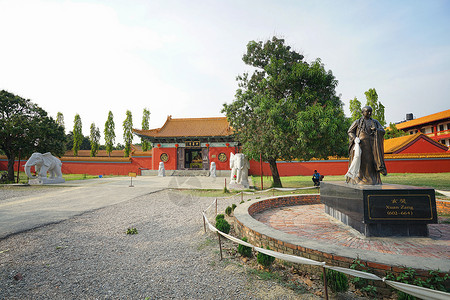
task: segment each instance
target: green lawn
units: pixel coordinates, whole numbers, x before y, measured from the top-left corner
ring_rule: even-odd
[[[66,181],[79,180],[89,179],[98,178],[98,175],[77,174],[63,174],[63,177]],[[19,172],[19,183],[24,183],[22,184],[28,183],[28,179],[27,175],[23,172]],[[105,178],[110,177],[114,177],[112,176],[102,176]],[[15,177],[17,174],[17,172],[15,172]]]
[[[400,184],[416,186],[425,186],[443,190],[450,190],[450,173],[394,173],[386,176],[382,176],[382,182],[385,183]],[[305,187],[312,186],[313,184],[311,179],[312,175],[310,176],[296,176],[282,177],[281,180],[284,187]],[[339,176],[325,176],[324,181],[344,181],[345,177],[341,175]],[[271,187],[273,182],[271,177],[264,176],[263,179],[264,189]],[[255,186],[259,188],[261,187],[261,180],[260,176],[252,176],[252,179]]]

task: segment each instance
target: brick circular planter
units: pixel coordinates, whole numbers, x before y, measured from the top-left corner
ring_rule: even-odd
[[[299,236],[286,233],[275,229],[257,220],[251,216],[268,209],[287,206],[320,204],[320,194],[309,194],[307,195],[298,195],[274,197],[243,203],[237,206],[234,212],[234,225],[236,234],[240,237],[247,237],[249,243],[261,247],[270,247],[270,249],[283,253],[291,254],[304,257],[336,266],[349,268],[354,259],[358,259],[364,264],[371,269],[371,273],[383,277],[390,273],[398,274],[403,272],[408,267],[414,268],[419,276],[427,277],[429,269],[439,269],[431,264],[429,259],[422,260],[418,261],[412,257],[404,257],[397,255],[381,253],[374,251],[370,251],[359,249],[353,249],[346,247],[338,247],[314,240],[308,240]],[[312,266],[300,265],[299,268],[316,273],[320,272],[319,268]]]

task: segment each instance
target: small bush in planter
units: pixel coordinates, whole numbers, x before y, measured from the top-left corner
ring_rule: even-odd
[[[239,244],[238,247],[238,253],[242,254],[241,255],[249,258],[252,257],[252,248],[250,247]],[[244,237],[241,239],[245,242],[247,242],[247,238],[245,237]]]
[[[225,209],[225,213],[229,216],[230,216],[232,212],[232,208],[229,206]]]
[[[236,204],[232,204],[232,207],[231,207],[233,211],[234,211],[237,206]]]
[[[215,221],[216,219],[216,223],[219,219],[224,219],[224,214],[219,214],[217,215]]]
[[[224,219],[219,219],[216,223],[216,227],[218,230],[223,232],[227,234],[230,232],[230,224]]]
[[[257,256],[257,262],[260,264],[265,267],[270,267],[273,262],[274,262],[275,259],[276,258],[259,252]],[[268,250],[271,250],[269,249],[271,248],[267,247]]]

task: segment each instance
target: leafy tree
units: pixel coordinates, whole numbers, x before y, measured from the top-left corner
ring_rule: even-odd
[[[115,134],[115,124],[113,118],[113,112],[109,111],[107,120],[105,124],[104,134],[106,150],[109,156],[112,151],[114,146]]]
[[[284,39],[274,38],[265,42],[252,41],[248,43],[246,53],[243,57],[243,61],[254,68],[253,74],[245,73],[237,77],[239,87],[236,92],[234,101],[230,104],[224,104],[223,110],[235,132],[237,139],[241,142],[243,151],[249,158],[259,161],[261,154],[263,161],[268,161],[272,172],[274,186],[282,186],[276,163],[278,159],[289,160],[296,159],[307,160],[313,157],[326,158],[331,155],[343,155],[347,144],[346,121],[340,100],[335,91],[337,81],[331,71],[326,71],[319,58],[311,63],[303,62],[303,56],[286,45]]]
[[[127,110],[126,113],[126,118],[123,122],[123,126],[124,132],[123,136],[125,144],[124,155],[126,157],[130,156],[131,149],[131,145],[133,137],[132,129],[133,125],[132,119],[132,115],[131,111]]]
[[[57,115],[56,120],[57,124],[64,128],[65,130],[64,118],[63,114],[60,112],[58,112]]]
[[[83,136],[82,139],[82,141],[80,145],[79,150],[90,150],[91,148],[90,141],[89,137],[85,136]],[[71,130],[66,136],[66,140],[65,145],[66,145],[65,149],[72,149],[73,147],[73,142],[74,140],[73,133]]]
[[[142,125],[142,130],[147,130],[149,129],[150,111],[145,108],[144,108],[143,112]],[[150,145],[149,141],[143,138],[141,138],[142,145],[142,149],[143,151],[147,151],[150,149]]]
[[[0,149],[4,152],[8,159],[8,181],[14,181],[14,162],[16,157],[28,157],[34,152],[51,152],[53,155],[60,156],[64,153],[64,140],[65,142],[64,128],[58,125],[54,119],[48,116],[47,112],[29,100],[20,97],[4,90],[0,91]]]
[[[365,92],[365,95],[367,100],[366,105],[371,106],[373,110],[372,117],[380,122],[381,125],[384,126],[386,125],[385,114],[385,109],[384,105],[380,102],[378,102],[378,95],[375,89],[376,88],[372,88]]]
[[[79,114],[76,114],[74,119],[73,136],[73,150],[74,156],[78,156],[78,152],[82,143],[83,139],[82,128],[82,123]]]
[[[375,89],[372,88],[365,92],[366,102],[365,106],[371,106],[373,110],[372,115],[373,118],[379,121],[382,126],[386,126],[385,113],[385,107],[382,103],[378,101],[378,95]],[[349,108],[351,113],[351,118],[350,118],[352,122],[362,117],[361,107],[361,103],[356,97],[352,100],[350,100],[350,104]]]
[[[397,128],[395,123],[390,123],[389,127],[388,127],[384,136],[384,139],[389,139],[403,136],[407,135],[407,133]]]
[[[361,118],[362,116],[362,112],[361,103],[356,97],[352,100],[350,100],[350,104],[349,108],[351,113],[351,122],[353,122]]]
[[[90,155],[91,157],[95,157],[99,149],[100,133],[100,132],[99,128],[95,126],[95,123],[92,123],[90,129],[90,142],[91,148]]]

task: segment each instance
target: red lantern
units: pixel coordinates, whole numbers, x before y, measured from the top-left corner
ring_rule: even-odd
[[[179,144],[175,144],[175,147],[178,148],[179,146]]]
[[[226,143],[226,147],[228,148],[230,144],[228,143]]]
[[[209,148],[210,145],[208,143],[204,145],[207,145],[205,146]]]
[[[157,144],[157,147],[160,148],[161,146],[161,144]]]

